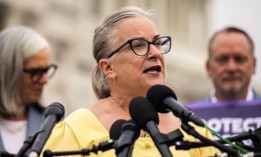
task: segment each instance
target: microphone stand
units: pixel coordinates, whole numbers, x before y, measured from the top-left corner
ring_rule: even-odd
[[[20,157],[24,156],[28,149],[30,149],[30,148],[34,142],[36,138],[38,135],[39,134],[44,131],[39,131],[30,136],[25,140],[23,145],[22,147],[17,154],[17,155],[14,156],[16,157]]]
[[[25,156],[26,151],[31,147],[36,138],[39,133],[41,133],[41,131],[39,131],[30,136],[25,140],[23,145],[19,151],[15,156],[15,154],[11,154],[5,151],[1,151],[0,153],[0,157],[21,157]]]
[[[255,152],[260,152],[261,154],[261,127],[260,127],[254,131],[254,135],[255,134],[252,139],[254,147],[255,147],[255,151],[254,149]]]
[[[261,153],[261,127],[255,130],[254,131],[250,129],[248,132],[245,132],[238,135],[231,137],[226,138],[231,141],[233,141],[239,146],[252,152],[254,151],[256,153]],[[185,149],[187,150],[191,148],[195,148],[199,147],[210,146],[210,144],[209,143],[199,142],[190,142],[190,143],[186,141],[180,141],[175,144],[177,149]],[[249,139],[253,142],[253,145],[244,145],[243,140],[246,140]],[[218,140],[214,142],[218,142],[224,144],[225,142],[221,140]]]
[[[13,154],[11,154],[5,151],[0,151],[0,157],[15,157],[15,155]]]
[[[94,146],[90,149],[85,149],[74,151],[65,151],[53,152],[50,150],[45,150],[43,154],[44,157],[62,156],[73,155],[88,155],[92,152],[97,154],[99,150],[100,151],[106,151],[113,148],[116,149],[115,146],[117,143],[118,142],[111,139],[110,140],[103,142],[101,142],[98,146],[92,145]],[[160,134],[163,136],[157,135],[155,136],[159,143],[167,143],[168,146],[172,146],[175,141],[181,140],[183,139],[183,135],[179,129],[176,130],[171,132],[167,134]],[[128,149],[124,149],[125,146],[130,144],[123,143],[120,147],[117,146],[120,152],[124,152],[125,153],[120,153],[117,155],[119,156],[123,156],[120,154],[124,154],[129,151],[133,149],[132,148]]]
[[[65,151],[57,152],[53,152],[49,150],[44,151],[44,155],[42,156],[47,157],[60,156],[75,155],[82,155],[86,156],[84,155],[89,155],[91,151],[89,150],[91,149],[81,149],[83,150],[73,151]]]
[[[175,130],[167,134],[161,134],[161,138],[159,138],[156,136],[157,139],[159,143],[166,143],[168,146],[172,146],[174,142],[175,143],[177,141],[183,141],[183,137],[184,137],[182,133],[178,128],[177,130]]]
[[[250,139],[253,140],[254,134],[255,133],[251,130],[247,131],[249,132],[245,132],[235,136],[226,138],[228,139],[228,140],[236,142],[236,144],[248,150],[249,151],[254,151],[255,148],[252,146],[244,145],[242,142],[242,140]],[[210,146],[210,144],[209,143],[199,142],[180,141],[179,141],[175,143],[176,149],[181,149],[186,150],[194,148]],[[220,143],[224,144],[227,143],[221,140],[214,141]]]
[[[106,151],[114,147],[115,141],[111,139],[110,140],[103,142],[101,142],[98,146],[94,145],[93,145],[91,149],[85,149],[73,151],[65,151],[53,152],[50,150],[45,150],[43,154],[44,157],[60,156],[75,155],[88,155],[92,152],[96,154],[99,152],[97,151]]]
[[[133,145],[128,144],[130,143],[127,143],[123,144],[124,145],[117,147],[119,148],[114,149],[116,150],[117,157],[131,157],[132,155],[131,156],[134,147],[133,146]]]
[[[195,148],[204,147],[212,146],[208,143],[201,142],[197,142],[181,141],[177,141],[179,142],[175,142],[175,144],[173,145],[175,145],[177,150],[187,150]],[[248,146],[237,143],[236,144],[248,150],[249,151],[254,151],[254,148],[252,146]],[[214,141],[216,142],[220,142],[219,143],[225,144],[225,142],[218,140]]]
[[[182,129],[188,133],[189,134],[199,139],[204,142],[216,147],[232,156],[236,156],[235,157],[239,156],[239,152],[231,148],[221,144],[221,143],[216,142],[209,139],[201,135],[197,132],[195,130],[192,126],[189,125],[187,121],[182,121],[182,126],[181,124]]]

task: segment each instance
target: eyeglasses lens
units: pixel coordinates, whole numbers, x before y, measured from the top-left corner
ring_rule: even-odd
[[[136,55],[142,56],[147,54],[148,53],[150,48],[150,44],[153,44],[157,49],[161,51],[162,54],[165,54],[169,52],[171,47],[171,42],[169,38],[167,37],[162,37],[157,39],[151,43],[143,39],[136,39],[131,42],[131,47],[133,51]]]
[[[31,78],[33,82],[37,82],[42,78],[43,74],[47,74],[48,78],[52,78],[50,77],[54,76],[55,72],[57,68],[57,66],[56,65],[52,65],[47,68],[42,69],[38,68],[40,69],[35,69],[29,70],[30,75],[31,73]]]

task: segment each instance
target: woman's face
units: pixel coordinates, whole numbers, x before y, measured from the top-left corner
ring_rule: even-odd
[[[30,73],[26,73],[24,72],[22,76],[21,91],[20,90],[21,97],[23,104],[27,104],[26,105],[33,102],[38,102],[40,99],[41,98],[44,86],[48,81],[48,77],[46,73],[43,74],[41,78],[37,81],[36,82],[32,81],[32,78]],[[24,62],[24,69],[44,69],[49,67],[50,63],[49,49],[43,49],[33,56],[28,59]]]
[[[130,45],[128,44],[119,51],[119,52],[114,55],[111,63],[111,67],[113,71],[116,75],[115,85],[119,86],[123,89],[138,95],[145,95],[148,89],[152,86],[158,84],[163,84],[165,79],[165,60],[163,55],[154,45],[150,44],[150,48],[148,53],[144,56],[137,56],[131,49]],[[160,37],[154,24],[146,17],[142,16],[138,16],[124,21],[119,25],[117,34],[119,39],[115,44],[113,49],[115,49],[122,45],[125,42],[131,39],[137,38],[141,38],[151,42],[156,38]]]

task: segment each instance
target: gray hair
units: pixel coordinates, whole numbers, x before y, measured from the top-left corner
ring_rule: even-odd
[[[254,54],[254,50],[255,48],[254,43],[252,39],[249,34],[245,31],[241,29],[236,27],[230,26],[231,27],[226,27],[214,33],[212,37],[210,39],[208,45],[208,54],[210,58],[211,55],[213,50],[212,49],[213,43],[217,36],[218,35],[224,33],[237,33],[241,34],[245,36],[249,44],[250,48],[250,52],[253,56]]]
[[[110,96],[110,91],[108,87],[105,75],[103,74],[98,65],[98,62],[102,59],[107,57],[112,50],[113,45],[117,40],[117,26],[119,26],[123,21],[128,19],[131,18],[139,16],[144,16],[150,19],[152,19],[153,14],[151,12],[145,11],[140,8],[133,6],[128,6],[130,7],[125,7],[115,12],[106,18],[105,19],[100,25],[96,27],[94,34],[93,43],[93,55],[97,63],[93,72],[92,77],[92,83],[93,89],[97,98],[100,99],[105,98]]]
[[[44,48],[50,48],[49,42],[39,34],[35,31],[30,28],[23,26],[14,26],[3,30],[0,34],[0,64],[1,62],[0,71],[0,114],[11,115],[17,115],[24,111],[24,107],[21,105],[20,90],[20,85],[22,77],[24,62],[26,60],[34,55]]]

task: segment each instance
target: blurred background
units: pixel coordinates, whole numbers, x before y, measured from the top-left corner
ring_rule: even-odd
[[[237,26],[247,31],[253,39],[256,47],[255,51],[258,62],[257,71],[252,82],[253,85],[258,92],[261,92],[261,86],[259,82],[261,78],[261,20],[261,1],[257,0],[152,0],[0,0],[0,30],[13,25],[25,25],[33,28],[47,38],[53,47],[52,60],[59,65],[57,73],[49,82],[44,93],[43,102],[47,105],[55,101],[62,103],[65,106],[67,115],[78,108],[87,106],[96,101],[91,84],[91,76],[92,70],[96,64],[92,56],[92,38],[95,26],[103,20],[107,15],[124,6],[133,5],[140,7],[146,10],[152,10],[157,14],[154,21],[162,35],[170,35],[173,39],[173,47],[170,53],[166,55],[167,69],[167,75],[166,84],[174,90],[180,102],[187,103],[201,99],[208,95],[212,87],[205,71],[205,62],[207,55],[207,41],[213,32],[226,26]]]

